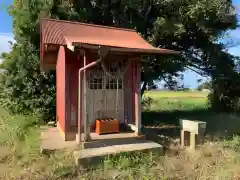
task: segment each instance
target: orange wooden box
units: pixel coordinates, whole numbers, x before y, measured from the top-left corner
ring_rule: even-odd
[[[96,120],[96,127],[95,132],[100,135],[100,134],[111,133],[118,133],[119,131],[119,124],[118,120],[114,119],[115,120]]]

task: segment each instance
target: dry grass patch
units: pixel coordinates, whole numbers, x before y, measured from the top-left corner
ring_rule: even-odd
[[[239,168],[237,168],[240,164],[240,158],[237,152],[232,151],[234,150],[224,148],[223,143],[207,143],[199,147],[196,151],[188,149],[182,150],[178,148],[179,152],[177,156],[172,155],[169,153],[164,156],[160,157],[152,156],[154,157],[148,157],[150,156],[145,154],[131,155],[121,155],[123,156],[108,159],[107,171],[105,167],[105,172],[111,172],[117,169],[115,173],[114,177],[98,177],[101,179],[155,179],[166,179],[189,180],[200,179],[207,180],[224,179],[222,180],[232,179],[238,177],[239,173]]]
[[[97,169],[87,170],[80,170],[75,166],[72,151],[58,151],[47,156],[40,154],[39,141],[39,128],[37,125],[37,117],[31,116],[13,116],[0,109],[0,139],[0,179],[47,179],[56,180],[60,179],[105,180],[137,180],[221,180],[229,180],[240,179],[240,136],[235,136],[229,139],[221,140],[214,142],[207,142],[199,147],[194,151],[187,149],[180,149],[178,140],[172,134],[180,134],[177,122],[179,118],[184,118],[187,116],[177,111],[174,115],[166,113],[162,115],[157,113],[148,114],[148,123],[151,121],[153,125],[145,126],[152,131],[156,128],[156,132],[160,137],[163,132],[165,137],[168,135],[170,143],[166,152],[165,156],[158,156],[147,154],[138,153],[130,154],[121,154],[120,156],[110,157],[105,160],[102,166]],[[239,130],[240,119],[238,115],[228,115],[224,114],[220,115],[213,114],[201,116],[202,110],[197,115],[195,111],[193,117],[191,112],[187,118],[207,121],[207,133],[211,132],[213,136],[223,136],[237,134]]]

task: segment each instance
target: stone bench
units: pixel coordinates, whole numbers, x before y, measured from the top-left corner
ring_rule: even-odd
[[[181,147],[185,147],[185,145],[186,141],[190,143],[190,147],[191,149],[195,149],[196,145],[202,143],[204,139],[204,135],[206,127],[206,122],[201,121],[197,121],[181,119],[180,118],[181,136]]]

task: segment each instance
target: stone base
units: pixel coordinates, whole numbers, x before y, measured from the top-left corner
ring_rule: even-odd
[[[56,127],[50,127],[52,128],[46,127],[41,127],[41,134],[40,141],[41,139],[40,149],[41,153],[45,154],[49,154],[57,150],[66,149],[75,149],[76,145],[76,142],[74,141],[66,141],[66,136],[60,133],[58,128]]]
[[[142,136],[127,137],[106,139],[97,139],[87,142],[82,142],[82,147],[83,149],[98,148],[109,146],[122,145],[126,144],[130,144],[141,143],[141,141],[146,140],[146,137],[142,135]]]

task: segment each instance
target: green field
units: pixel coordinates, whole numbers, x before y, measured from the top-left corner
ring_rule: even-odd
[[[169,126],[178,126],[179,122],[179,119],[199,120],[207,122],[207,134],[213,138],[217,139],[235,134],[240,134],[240,118],[239,114],[235,114],[215,113],[210,111],[208,107],[207,98],[208,94],[204,92],[198,92],[200,91],[192,92],[185,92],[153,91],[149,91],[144,94],[143,99],[150,97],[153,99],[151,105],[142,112],[142,120],[144,125],[149,126],[149,125],[154,126],[157,124],[163,125],[164,127]]]
[[[207,108],[207,93],[201,92],[195,91],[197,92],[183,92],[157,91],[149,91],[144,94],[143,98],[150,97],[153,99],[153,102],[149,108],[150,111],[164,111],[183,110],[190,110]]]
[[[196,179],[211,180],[222,179],[220,180],[236,179],[240,179],[240,136],[236,136],[240,133],[240,116],[237,114],[227,114],[223,113],[217,114],[210,112],[207,108],[207,94],[199,92],[177,92],[156,91],[152,92],[148,92],[143,96],[153,98],[153,102],[148,109],[142,112],[142,116],[144,127],[144,131],[153,131],[158,135],[156,139],[152,139],[164,145],[165,149],[165,155],[157,157],[146,154],[123,154],[117,157],[108,157],[99,168],[90,170],[81,170],[74,165],[74,161],[72,155],[72,150],[58,151],[45,155],[39,154],[39,140],[40,132],[38,118],[34,116],[14,115],[9,114],[4,110],[0,108],[0,179],[59,179],[106,180],[112,179],[117,180],[191,180]],[[202,120],[207,122],[207,131],[204,145],[199,146],[196,151],[183,150],[179,148],[179,137],[180,133],[178,125],[179,118],[185,118],[195,120]]]
[[[148,96],[152,97],[156,99],[163,98],[206,98],[208,94],[209,93],[197,91],[188,92],[178,91],[149,91],[145,93],[144,96]]]

